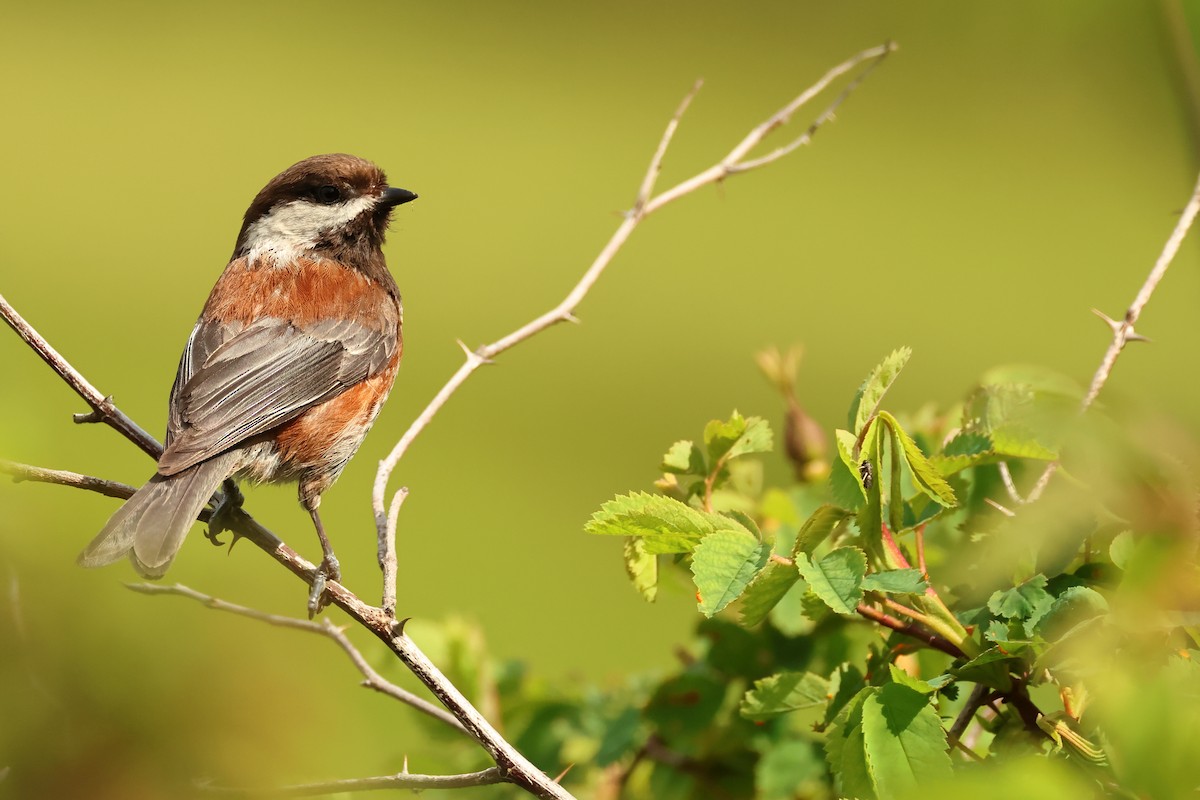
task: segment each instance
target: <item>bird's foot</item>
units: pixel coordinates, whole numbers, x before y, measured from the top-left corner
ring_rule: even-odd
[[[340,581],[340,564],[331,551],[325,557],[315,571],[308,599],[308,615],[311,619],[330,603],[331,599],[326,591],[328,581]]]
[[[207,539],[215,546],[221,547],[224,543],[218,538],[221,533],[228,530],[233,534],[233,538],[230,542],[230,549],[241,536],[237,532],[231,524],[236,514],[240,511],[244,502],[244,497],[234,480],[230,478],[224,481],[221,498],[215,507],[209,521],[208,527],[204,534]]]

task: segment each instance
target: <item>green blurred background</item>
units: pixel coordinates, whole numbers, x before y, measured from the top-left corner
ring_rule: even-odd
[[[395,393],[371,436],[322,507],[349,584],[370,599],[378,594],[368,493],[377,462],[462,360],[456,341],[489,342],[561,300],[619,222],[670,112],[697,76],[706,80],[667,160],[664,187],[716,161],[748,130],[846,56],[891,38],[902,46],[804,152],[673,205],[639,229],[579,311],[584,325],[553,329],[475,376],[416,443],[395,475],[413,491],[401,515],[400,612],[424,622],[457,615],[479,622],[499,658],[520,657],[545,679],[609,681],[630,672],[667,668],[694,620],[694,602],[680,590],[647,607],[624,582],[618,542],[581,534],[587,516],[614,493],[652,482],[663,449],[733,409],[774,417],[780,404],[750,358],[766,344],[805,343],[801,399],[827,430],[839,424],[857,383],[885,352],[907,343],[916,353],[891,401],[898,408],[958,399],[984,369],[999,363],[1038,362],[1087,382],[1108,339],[1090,307],[1121,315],[1186,203],[1197,165],[1196,57],[1184,3],[1093,0],[983,4],[862,2],[677,3],[4,3],[0,32],[5,190],[0,196],[0,291],[70,360],[146,428],[161,435],[172,371],[201,303],[229,255],[245,205],[270,176],[308,154],[346,150],[375,160],[421,200],[399,211],[386,252],[405,296],[407,350]],[[14,771],[0,789],[19,796],[172,797],[198,775],[230,783],[279,783],[394,771],[408,752],[415,772],[445,767],[404,710],[356,687],[356,674],[328,642],[125,591],[126,565],[85,573],[72,560],[117,505],[95,494],[0,482],[0,765]],[[70,424],[83,405],[13,336],[0,330],[0,457],[139,483],[153,471],[149,460],[107,428]],[[1189,243],[1138,327],[1156,343],[1128,352],[1105,398],[1200,430],[1195,364],[1198,250]],[[303,587],[248,545],[227,556],[193,535],[169,577],[233,601],[291,615],[303,612]],[[247,507],[304,553],[319,552],[291,488],[251,489]],[[381,651],[363,641],[373,661],[402,678]]]

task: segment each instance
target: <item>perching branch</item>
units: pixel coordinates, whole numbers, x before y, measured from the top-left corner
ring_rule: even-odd
[[[1094,311],[1109,326],[1113,337],[1094,375],[1080,406],[1079,413],[1083,414],[1092,404],[1106,383],[1118,357],[1128,342],[1146,340],[1134,328],[1135,324],[1178,252],[1200,210],[1200,179],[1199,177],[1190,199],[1154,265],[1132,303],[1121,320],[1113,320],[1099,311]],[[1051,461],[1045,468],[1029,493],[1026,503],[1036,501],[1042,494],[1059,465],[1059,461]]]
[[[148,595],[176,595],[194,600],[209,608],[250,618],[273,626],[305,631],[329,638],[341,647],[364,678],[362,685],[399,701],[464,733],[465,729],[459,721],[445,710],[388,681],[372,668],[360,651],[353,645],[343,631],[325,618],[320,622],[272,614],[236,604],[199,592],[181,584],[167,586],[147,583],[126,584],[133,591]]]
[[[706,186],[777,161],[810,141],[820,127],[834,118],[835,112],[872,70],[898,46],[889,42],[861,52],[831,69],[814,84],[768,119],[754,128],[717,164],[654,196],[653,190],[668,147],[683,115],[701,85],[698,81],[684,98],[666,127],[639,188],[633,207],[580,280],[558,305],[502,338],[472,351],[464,345],[465,361],[409,427],[379,467],[373,488],[372,505],[380,539],[396,538],[395,524],[390,524],[385,504],[387,485],[394,470],[413,442],[452,396],[480,366],[491,363],[503,352],[560,322],[575,321],[575,310],[642,220],[669,203]],[[759,158],[747,160],[747,155],[771,133],[789,122],[795,112],[822,92],[836,79],[852,71],[864,63],[869,64],[796,139]]]

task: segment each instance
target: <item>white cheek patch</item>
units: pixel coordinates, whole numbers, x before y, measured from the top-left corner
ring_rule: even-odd
[[[247,228],[245,244],[247,260],[251,263],[260,258],[266,258],[277,262],[291,260],[311,249],[324,233],[347,223],[373,208],[379,199],[372,196],[363,196],[332,205],[325,205],[306,200],[295,200],[274,208]]]

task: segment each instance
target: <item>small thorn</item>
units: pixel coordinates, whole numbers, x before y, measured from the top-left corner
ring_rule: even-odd
[[[401,773],[406,775],[409,774],[409,761],[406,753],[403,757],[403,761]]]
[[[566,766],[553,780],[554,783],[559,784],[564,777],[572,770],[575,764],[573,763]]]
[[[399,636],[403,635],[406,624],[410,621],[411,617],[408,617],[403,619],[394,621],[392,625],[392,630],[393,636]]]
[[[462,339],[455,340],[469,360],[476,360],[485,365],[489,365],[494,363],[493,359],[489,359],[482,356],[476,351],[471,349]]]
[[[581,320],[571,312],[564,312],[561,318],[563,321],[568,322],[574,324],[581,324]]]
[[[1136,332],[1133,328],[1130,328],[1125,337],[1125,342],[1152,342],[1153,340]]]
[[[1110,329],[1115,334],[1123,324],[1113,319],[1099,309],[1093,308],[1092,312],[1102,320],[1103,320]]]

